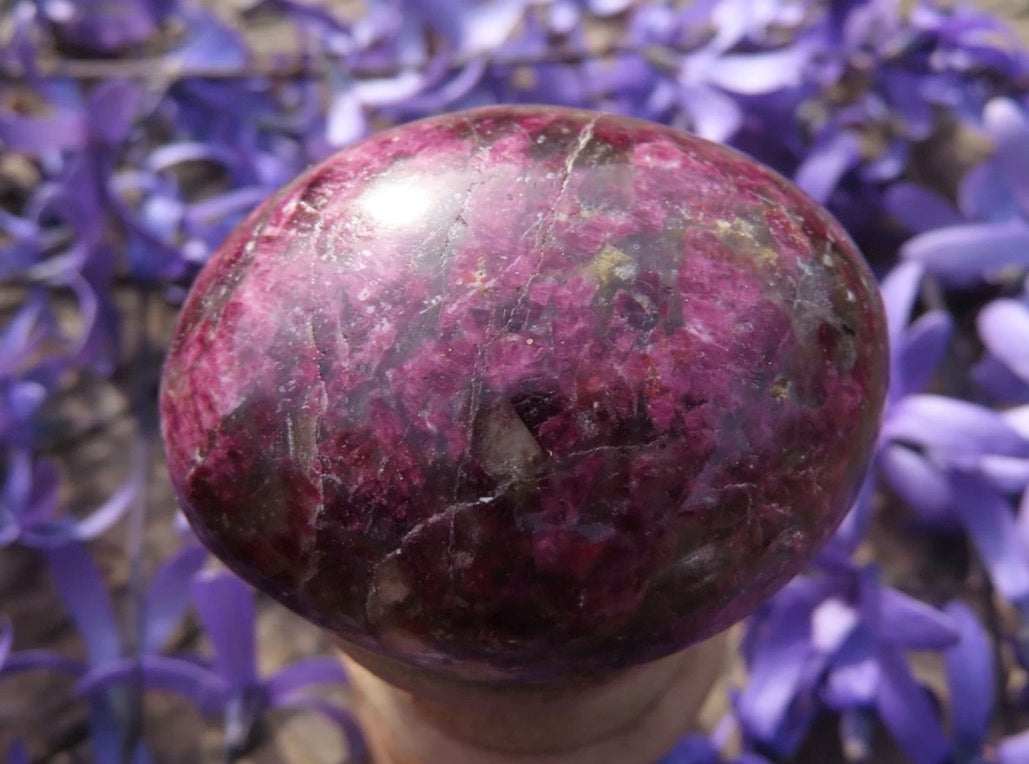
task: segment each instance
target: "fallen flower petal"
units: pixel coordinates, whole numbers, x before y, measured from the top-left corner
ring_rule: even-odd
[[[998,223],[973,223],[933,230],[916,236],[905,243],[901,251],[902,257],[908,260],[923,263],[927,269],[948,283],[959,286],[974,283],[990,276],[1005,268],[1029,266],[1029,223],[1019,220]]]

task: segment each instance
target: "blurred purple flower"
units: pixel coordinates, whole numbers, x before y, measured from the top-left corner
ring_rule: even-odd
[[[9,617],[4,615],[0,617],[0,669],[2,669],[10,652],[13,642],[13,629]]]
[[[894,589],[879,584],[875,569],[858,567],[845,558],[829,554],[822,557],[814,574],[793,580],[761,610],[750,625],[744,647],[748,665],[748,682],[735,699],[736,711],[747,737],[760,749],[788,756],[795,751],[821,706],[840,712],[875,713],[915,763],[938,764],[945,759],[948,746],[933,705],[913,676],[905,654],[906,650],[938,650],[953,644],[959,636],[946,615]]]
[[[48,459],[34,459],[28,449],[10,449],[8,453],[3,484],[0,488],[0,548],[14,542],[37,549],[52,549],[95,538],[109,528],[125,514],[140,488],[139,475],[131,475],[101,504],[83,517],[77,519],[59,514],[59,472],[55,463]]]
[[[982,389],[999,401],[1007,403],[1023,403],[1029,400],[1029,356],[1026,349],[1029,338],[1029,308],[1026,303],[1029,296],[1024,294],[1016,298],[1003,298],[992,301],[981,310],[977,318],[977,329],[986,351],[981,361],[972,368],[971,375]]]
[[[156,31],[157,25],[173,4],[172,0],[46,0],[39,4],[45,17],[61,42],[93,53],[106,54],[145,42]]]
[[[0,676],[33,669],[57,670],[81,679],[123,659],[137,664],[139,657],[123,658],[133,645],[141,655],[161,647],[181,619],[188,604],[189,580],[206,559],[206,550],[196,545],[184,547],[166,561],[156,574],[146,595],[138,631],[128,643],[124,640],[116,620],[113,606],[101,573],[86,547],[77,543],[68,543],[45,554],[55,585],[86,647],[86,662],[73,660],[47,650],[30,650],[12,653],[0,672]],[[125,682],[89,694],[91,737],[95,761],[153,761],[140,740],[139,719],[139,688],[132,684],[141,678],[137,671]]]
[[[912,325],[906,326],[924,270],[917,262],[900,264],[883,282],[882,290],[888,318],[891,346],[891,387],[876,461],[879,473],[887,485],[928,525],[939,530],[964,529],[998,591],[1010,602],[1024,602],[1029,598],[1029,550],[1013,532],[1016,517],[1005,495],[1020,493],[1029,485],[1029,435],[995,410],[964,400],[919,392],[930,380],[952,332],[952,318],[940,309],[921,314]]]
[[[7,756],[6,760],[7,764],[30,764],[30,760],[27,749],[20,738],[15,738],[9,744],[7,750]]]
[[[203,572],[194,577],[190,586],[192,600],[214,651],[214,659],[208,662],[191,658],[145,654],[139,660],[127,659],[109,662],[93,671],[82,680],[79,690],[91,693],[128,681],[138,672],[147,686],[184,695],[205,715],[222,715],[224,722],[226,751],[235,756],[247,749],[256,723],[266,711],[290,708],[316,711],[337,725],[345,736],[351,756],[359,760],[364,750],[359,728],[349,713],[309,690],[314,686],[345,682],[346,676],[337,659],[319,656],[302,659],[284,667],[264,680],[257,672],[255,633],[256,614],[253,594],[243,582],[227,573]]]
[[[181,76],[196,72],[207,76],[216,72],[236,73],[244,70],[250,59],[250,52],[241,34],[227,24],[216,14],[201,7],[184,7],[176,18],[184,27],[183,42],[165,54],[164,65]]]
[[[31,92],[26,90],[24,98],[16,100],[12,92],[0,107],[0,142],[6,150],[35,154],[50,154],[64,150],[80,149],[86,143],[88,131],[78,84],[65,80],[50,79],[36,83]]]
[[[921,263],[946,284],[964,286],[986,279],[995,279],[1011,269],[1022,271],[1029,265],[1029,119],[1024,106],[1010,99],[998,98],[987,103],[983,111],[983,127],[995,146],[994,155],[966,174],[959,189],[959,209],[966,222],[926,231],[917,235],[905,244],[901,254],[904,258]]]
[[[944,608],[959,631],[961,641],[944,651],[944,662],[948,688],[955,761],[961,764],[978,764],[988,762],[995,764],[1021,764],[1029,760],[1029,732],[1007,737],[996,742],[988,742],[995,692],[995,658],[990,637],[970,608],[961,602],[953,601]]]

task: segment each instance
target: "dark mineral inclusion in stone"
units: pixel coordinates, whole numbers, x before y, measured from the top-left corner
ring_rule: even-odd
[[[200,537],[235,571],[294,610],[362,647],[406,663],[463,676],[541,680],[626,666],[673,652],[738,621],[795,574],[830,535],[857,494],[877,432],[887,377],[884,316],[874,281],[843,229],[783,178],[730,150],[667,128],[616,116],[544,107],[498,107],[448,115],[384,132],[317,165],[258,209],[236,230],[200,275],[185,306],[164,372],[161,407],[169,467],[185,511]]]

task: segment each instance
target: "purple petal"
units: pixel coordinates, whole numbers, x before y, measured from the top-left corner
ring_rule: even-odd
[[[46,117],[23,115],[0,111],[0,144],[4,145],[4,150],[36,155],[57,150],[72,150],[81,148],[86,142],[86,122],[83,114],[75,111],[59,110]]]
[[[866,476],[856,500],[833,536],[830,542],[824,549],[825,553],[837,553],[846,558],[852,554],[862,542],[867,534],[872,508],[872,500],[875,490],[876,481],[874,473],[870,471]]]
[[[783,49],[769,52],[738,54],[727,54],[719,56],[708,71],[708,80],[713,84],[728,91],[742,95],[760,95],[798,85],[802,80],[804,66],[810,57],[810,50],[805,45],[794,45]]]
[[[29,756],[28,751],[23,741],[19,738],[15,738],[10,744],[7,750],[7,755],[6,764],[30,764],[31,760]]]
[[[43,319],[44,305],[39,296],[34,296],[25,302],[13,317],[8,319],[0,336],[0,376],[9,376],[14,374],[16,370],[45,338],[47,333],[41,324]]]
[[[119,659],[97,666],[84,675],[76,685],[76,692],[81,695],[92,695],[116,686],[141,679],[146,687],[174,693],[189,699],[203,715],[219,712],[230,690],[224,680],[200,664],[177,657],[154,655],[146,655],[138,659]]]
[[[1029,600],[1029,553],[1021,544],[1013,511],[1006,500],[981,479],[960,473],[955,473],[950,476],[954,492],[953,509],[965,528],[992,582],[999,594],[1010,602],[1018,603]]]
[[[811,642],[811,619],[814,608],[825,591],[825,583],[798,578],[771,601],[771,610],[765,620],[756,627],[757,631],[751,643],[751,659],[748,669],[748,683],[739,696],[737,708],[740,718],[750,733],[761,739],[769,739],[774,736],[790,705],[799,691],[806,667],[814,652]]]
[[[13,642],[13,628],[10,619],[5,615],[0,618],[0,669],[2,669],[10,652]]]
[[[993,400],[1000,402],[1012,404],[1026,403],[1029,399],[1029,384],[1018,376],[1004,363],[991,353],[987,352],[980,361],[971,368],[970,378]]]
[[[218,18],[216,14],[191,6],[188,11],[180,11],[180,18],[186,22],[188,32],[183,43],[168,54],[168,67],[179,67],[187,72],[192,71],[204,72],[221,71],[232,73],[242,71],[248,64],[250,57],[249,51],[241,35]]]
[[[354,95],[358,102],[367,106],[384,106],[407,100],[421,91],[426,80],[421,72],[413,70],[407,70],[389,77],[363,79],[353,85]]]
[[[1025,764],[1029,759],[1029,730],[1006,738],[995,745],[995,752],[997,764]]]
[[[961,641],[943,653],[949,690],[953,733],[958,749],[969,753],[978,752],[986,738],[993,709],[995,664],[990,638],[971,609],[959,601],[952,601],[944,608],[958,629]]]
[[[21,528],[14,518],[0,513],[0,548],[5,547],[17,541],[21,534]]]
[[[1002,413],[1003,419],[1016,431],[1025,437],[1029,438],[1029,405],[1023,405],[1008,409]]]
[[[902,336],[897,356],[897,385],[902,388],[900,394],[905,395],[923,390],[930,382],[944,356],[953,334],[954,322],[950,314],[943,310],[934,310],[924,314],[914,321],[907,332]]]
[[[73,676],[81,676],[87,669],[86,665],[79,661],[51,651],[41,650],[23,650],[10,653],[5,664],[0,670],[0,675],[6,676],[28,671],[36,670],[55,671]]]
[[[112,705],[112,699],[104,696],[98,696],[90,704],[89,742],[93,760],[100,762],[113,762],[123,760],[128,761],[125,751],[125,744],[118,720],[118,716]]]
[[[29,448],[12,449],[8,452],[4,483],[0,498],[9,522],[20,526],[18,521],[23,519],[31,510],[33,488],[36,481]],[[56,474],[50,476],[56,480]]]
[[[894,69],[881,79],[882,85],[894,114],[903,121],[906,135],[909,139],[922,140],[928,137],[935,126],[936,120],[932,104],[928,103],[921,92],[923,76],[922,72],[917,72]]]
[[[878,622],[875,627],[877,638],[883,643],[910,649],[925,649],[938,650],[952,646],[960,639],[960,633],[949,615],[893,588],[883,587],[879,589],[879,603]]]
[[[1003,171],[995,158],[991,158],[974,167],[963,176],[959,185],[957,196],[958,207],[966,218],[979,221],[999,222],[1017,220],[1020,216],[1020,211],[1017,203],[1007,184]]]
[[[988,304],[980,313],[977,320],[979,333],[987,349],[996,357],[1009,366],[1014,373],[1024,380],[1029,381],[1029,309],[1024,302],[1011,299],[998,299]]]
[[[996,98],[987,103],[984,112],[984,125],[993,137],[996,145],[996,160],[1023,214],[1029,216],[1029,122],[1024,111],[1014,101],[1004,98]]]
[[[929,271],[938,275],[949,283],[960,285],[975,283],[986,276],[1008,267],[1026,267],[1029,263],[1029,225],[1022,221],[960,225],[927,232],[914,237],[902,246],[901,254],[906,260],[923,263]]]
[[[270,703],[273,707],[288,702],[289,696],[308,687],[324,684],[339,683],[347,683],[347,677],[338,659],[325,657],[312,657],[297,661],[281,669],[265,682],[265,689]]]
[[[883,428],[883,440],[898,440],[920,444],[927,448],[940,450],[950,456],[976,456],[986,453],[1025,457],[1029,455],[1029,442],[1016,431],[995,411],[964,400],[929,394],[909,395],[894,406]]]
[[[463,12],[461,39],[457,52],[462,58],[491,52],[501,45],[512,33],[525,12],[527,0],[490,0],[486,2],[473,4],[466,7]],[[617,3],[623,0],[612,0]]]
[[[811,150],[794,175],[794,182],[816,200],[825,203],[845,173],[855,165],[861,158],[860,144],[856,135],[845,131],[836,134],[821,142]]]
[[[698,733],[691,733],[680,739],[677,744],[660,759],[656,764],[720,764],[721,758],[717,750],[708,738]]]
[[[76,46],[105,53],[110,53],[144,41],[155,31],[156,17],[151,3],[138,0],[104,0],[104,2],[51,2],[41,4],[61,39]]]
[[[54,583],[86,646],[91,665],[99,665],[117,658],[121,651],[121,637],[118,631],[111,602],[103,577],[86,547],[78,543],[69,543],[55,550],[47,550],[46,557]]]
[[[46,549],[60,547],[72,541],[82,542],[95,538],[109,528],[123,516],[138,492],[140,476],[134,475],[128,478],[104,503],[78,522],[65,518],[51,520],[52,502],[56,500],[56,493],[48,498],[52,500],[45,506],[35,507],[32,518],[26,517],[21,542],[27,546],[39,549]]]
[[[926,691],[915,681],[908,664],[900,651],[883,647],[878,656],[881,670],[876,702],[880,718],[900,746],[915,764],[940,764],[948,759],[949,747],[941,729],[939,719]]]
[[[233,167],[237,161],[235,154],[226,147],[213,143],[207,143],[192,141],[179,141],[161,145],[155,148],[146,158],[146,170],[152,173],[160,173],[169,170],[182,163],[201,161],[213,162],[229,167]],[[153,184],[153,179],[144,174],[136,180],[136,185]]]
[[[215,651],[215,670],[234,691],[240,691],[257,684],[255,653],[255,606],[252,592],[244,583],[231,574],[219,572],[201,572],[192,580],[191,591],[193,601],[207,635]]]
[[[35,382],[12,383],[9,389],[6,404],[13,419],[20,422],[28,422],[46,399],[47,391],[42,385]]]
[[[602,16],[606,16],[615,15],[622,12],[628,8],[633,4],[633,0],[587,0],[590,11],[595,14]]]
[[[262,186],[248,186],[236,187],[229,191],[215,195],[189,205],[185,209],[182,216],[183,227],[189,235],[199,236],[211,227],[215,227],[226,219],[241,218],[255,206],[269,196],[269,189]]]
[[[463,17],[465,10],[462,3],[457,0],[422,0],[409,6],[409,10],[444,38],[450,47],[457,48],[461,45],[464,32],[464,21]]]
[[[1029,460],[1012,457],[989,455],[985,455],[978,460],[975,466],[976,471],[991,485],[999,492],[1003,494],[1011,494],[1020,493],[1029,483]]]
[[[847,639],[859,623],[860,617],[858,610],[852,606],[841,597],[830,597],[819,604],[812,613],[811,640],[812,646],[817,650],[826,654],[834,654]]]
[[[953,318],[944,310],[934,310],[919,316],[903,334],[898,338],[895,352],[896,362],[895,372],[902,378],[897,382],[902,388],[898,393],[898,397],[919,391],[928,384],[945,353],[953,332]]]
[[[88,108],[91,119],[89,124],[91,133],[108,146],[116,146],[127,136],[136,119],[142,102],[143,94],[142,88],[136,83],[128,80],[112,80],[100,82],[89,96]]]
[[[682,107],[690,119],[693,131],[702,137],[715,141],[725,141],[737,132],[743,121],[743,117],[740,107],[732,98],[711,88],[703,86],[686,86],[680,89],[679,97]]]
[[[860,627],[853,632],[831,664],[822,692],[822,696],[827,705],[837,710],[844,710],[868,706],[873,702],[879,685],[881,671],[876,659],[874,640],[866,628]]]
[[[191,580],[207,559],[207,549],[195,544],[187,544],[162,564],[155,574],[146,594],[144,604],[144,630],[141,651],[145,653],[156,653],[167,640],[171,633],[179,623],[189,603]]]
[[[963,222],[962,216],[946,199],[929,189],[907,182],[893,184],[886,192],[884,198],[884,205],[887,211],[913,233],[921,233],[935,229],[959,224]]]
[[[886,275],[880,286],[880,290],[887,316],[890,346],[895,352],[902,344],[900,339],[907,326],[925,271],[924,267],[914,262],[901,262]]]
[[[950,512],[951,488],[946,472],[920,454],[902,444],[890,443],[880,449],[878,464],[883,477],[893,491],[924,520],[936,527],[945,527],[954,523]]]
[[[108,529],[123,516],[140,491],[141,475],[134,475],[126,479],[120,487],[101,505],[95,509],[88,515],[75,523],[73,537],[81,541],[95,538]]]
[[[353,87],[347,86],[333,93],[326,117],[326,139],[332,146],[344,146],[365,136],[368,131],[368,122],[362,105]]]
[[[478,58],[472,60],[455,72],[451,73],[437,85],[418,94],[393,107],[388,107],[385,113],[389,114],[395,111],[400,118],[407,114],[423,116],[446,110],[452,110],[455,106],[470,107],[493,102],[488,99],[484,101],[474,100],[482,97],[476,87],[481,83],[489,68],[488,59]],[[601,79],[589,76],[590,84],[597,88],[604,87]],[[591,62],[585,62],[584,67],[589,67]]]
[[[1018,513],[1016,519],[1016,529],[1020,546],[1024,550],[1029,550],[1029,486],[1023,493],[1019,504]]]

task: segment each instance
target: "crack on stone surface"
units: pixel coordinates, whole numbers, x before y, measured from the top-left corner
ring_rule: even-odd
[[[545,248],[552,242],[556,223],[556,213],[567,194],[570,184],[575,163],[592,139],[599,117],[593,117],[580,129],[575,148],[571,151],[565,161],[564,174],[558,194],[551,207],[551,213],[548,218],[545,214],[537,219],[526,231],[521,238],[528,235],[532,229],[536,229],[534,250],[538,255],[537,262],[533,271],[528,277],[510,311],[510,316],[527,315],[524,306],[534,281],[542,275],[542,267]],[[532,137],[523,126],[517,125],[527,137],[530,147],[534,144]],[[514,327],[508,324],[507,331],[514,331]],[[524,329],[524,320],[520,329]]]
[[[465,425],[465,435],[468,446],[455,468],[451,491],[452,498],[456,500],[463,482],[475,433],[475,425],[478,418],[483,385],[482,380],[484,368],[484,361],[488,350],[498,339],[493,315],[491,315],[487,341],[477,349],[475,367],[471,382],[467,418]],[[489,152],[487,146],[483,145],[476,150],[473,166],[473,177],[483,176],[482,180],[470,184],[466,192],[462,207],[456,216],[451,232],[460,220],[467,228],[467,222],[463,219],[470,207],[474,191],[487,183],[489,174],[482,172],[482,164]],[[454,285],[453,256],[445,267],[447,290],[441,304],[446,305]],[[450,249],[450,232],[448,232],[446,248]]]
[[[314,325],[314,315],[308,311],[306,325],[307,335],[315,361],[314,366],[316,373],[318,410],[314,415],[315,426],[313,447],[309,457],[311,461],[307,468],[312,472],[312,484],[316,486],[318,491],[318,500],[314,507],[311,519],[312,531],[310,537],[306,540],[302,552],[307,562],[306,570],[300,577],[298,589],[303,590],[310,581],[317,575],[322,560],[318,545],[318,529],[323,517],[325,506],[325,476],[321,461],[321,449],[325,419],[328,409],[328,389],[323,374],[321,360],[326,354],[319,345]],[[312,265],[312,280],[314,274]]]

